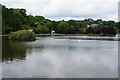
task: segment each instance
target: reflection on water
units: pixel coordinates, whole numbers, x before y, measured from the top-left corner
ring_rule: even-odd
[[[32,49],[36,50],[39,49],[39,50],[43,48],[42,46],[34,46],[36,47],[32,46],[27,46],[25,42],[19,42],[15,41],[3,40],[2,43],[3,41],[2,52],[3,52],[2,56],[2,60],[3,62],[8,61],[21,60],[25,60],[26,56],[26,55],[31,53]]]
[[[7,41],[3,41],[3,56],[2,54],[3,58],[2,56],[3,60],[3,63],[6,59],[7,60],[13,61],[13,59],[21,59],[21,60],[25,59],[26,55],[26,46],[23,44],[21,44],[17,42]]]
[[[6,78],[52,78],[117,78],[118,71],[117,67],[118,59],[118,45],[117,47],[118,42],[116,41],[111,41],[87,40],[73,39],[67,38],[63,39],[62,37],[60,40],[59,36],[57,37],[38,37],[38,40],[31,42],[14,42],[6,40],[3,41],[3,77]]]

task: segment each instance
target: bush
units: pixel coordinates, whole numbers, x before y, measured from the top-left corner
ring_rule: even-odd
[[[114,37],[117,33],[117,29],[113,27],[107,26],[109,27],[104,26],[106,27],[88,27],[86,30],[87,33],[90,34],[100,34],[102,36],[108,36],[106,35],[110,36],[113,35]]]
[[[109,27],[101,27],[100,31],[102,32],[100,33],[107,34],[116,35],[117,34],[117,30],[113,27],[107,26]]]
[[[32,41],[36,39],[36,37],[35,33],[27,30],[18,30],[20,31],[12,32],[9,34],[9,39],[12,40],[25,41]]]
[[[94,28],[92,27],[88,27],[86,30],[87,33],[90,34],[94,34],[95,32]]]

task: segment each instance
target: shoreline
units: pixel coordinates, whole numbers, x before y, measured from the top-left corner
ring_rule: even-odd
[[[107,36],[109,35],[104,36],[99,34],[52,34],[54,35],[50,34],[36,34],[36,36],[94,36],[98,37],[96,36],[107,37],[116,37],[112,35]],[[9,36],[9,34],[3,34],[5,35],[0,35],[1,36]],[[120,34],[116,34],[116,35],[120,37]]]
[[[115,36],[111,35],[107,35],[95,34],[36,34],[36,36],[95,36],[108,37],[114,37],[117,35],[119,37],[120,37],[120,33],[118,34],[115,35]],[[4,35],[0,35],[1,36],[9,36],[9,34],[2,34]]]
[[[75,37],[73,36],[78,36],[78,37],[74,39],[90,40],[103,40],[116,41],[120,41],[120,34],[118,34],[115,36],[97,36],[99,35],[95,36],[97,35],[93,36],[95,35],[85,34],[53,34],[55,35],[47,34],[36,34],[36,36],[67,36],[65,37],[69,36],[67,37],[71,36]],[[9,37],[9,35],[7,34],[5,35],[0,35],[2,37]],[[86,38],[86,36],[87,36],[87,37]]]

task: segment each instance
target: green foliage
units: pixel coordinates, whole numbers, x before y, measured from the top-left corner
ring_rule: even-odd
[[[2,32],[3,34],[7,33],[11,33],[10,32],[12,29],[13,28],[9,26],[4,23],[4,21],[2,21]]]
[[[55,30],[56,33],[68,34],[72,34],[77,33],[75,34],[82,33],[87,33],[86,30],[88,24],[91,27],[98,27],[96,28],[95,29],[91,31],[92,30],[88,30],[88,33],[93,33],[93,32],[97,34],[99,34],[100,33],[98,29],[99,27],[103,27],[108,26],[115,27],[119,30],[116,31],[120,32],[120,22],[108,21],[102,21],[102,19],[92,20],[94,19],[90,18],[83,20],[76,20],[60,21],[52,21],[48,19],[46,19],[42,16],[36,16],[28,15],[27,16],[26,11],[25,9],[21,9],[17,8],[18,9],[10,8],[6,8],[6,7],[2,5],[2,33],[5,34],[10,34],[8,33],[20,30],[24,30],[33,29],[34,32],[38,34],[41,33],[49,33],[52,31],[50,30]],[[110,30],[110,31],[112,30],[108,29]],[[110,33],[109,31],[108,32]]]
[[[21,28],[22,30],[26,30],[30,29],[30,26],[28,25],[22,25]]]
[[[40,29],[35,27],[33,27],[33,32],[36,32],[34,33],[39,34],[40,33]]]
[[[86,33],[86,27],[81,28],[79,29],[79,33],[83,33],[82,34]]]
[[[48,27],[47,27],[43,25],[38,25],[37,29],[39,32],[37,33],[48,33],[49,31]]]
[[[68,32],[66,33],[72,34],[76,33],[75,32],[74,26],[69,26],[67,29]]]
[[[79,23],[78,25],[77,21],[73,20],[70,20],[67,22],[69,26],[74,26],[75,33],[76,32],[80,31],[79,30]]]
[[[62,34],[68,33],[68,29],[69,25],[65,22],[63,21],[61,22],[60,22],[58,26],[59,32],[60,33],[64,33]]]
[[[120,22],[117,22],[115,25],[115,26],[118,30],[119,34],[120,32]]]
[[[60,33],[59,32],[58,26],[60,22],[58,21],[52,21],[50,30],[55,30],[56,33]]]
[[[78,25],[76,21],[74,20],[70,20],[67,22],[69,25],[70,26],[74,26],[74,27]]]
[[[36,39],[36,37],[35,33],[27,30],[18,30],[20,31],[12,32],[9,34],[9,39],[12,40],[25,41],[32,41]]]

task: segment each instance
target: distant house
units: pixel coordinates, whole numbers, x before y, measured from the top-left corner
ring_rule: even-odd
[[[56,33],[55,32],[53,29],[51,32],[52,35]]]
[[[33,29],[29,29],[27,30],[33,32]]]
[[[90,27],[90,25],[87,25],[87,27]]]
[[[90,24],[92,25],[87,25],[87,27],[97,27],[99,25],[97,24]]]

